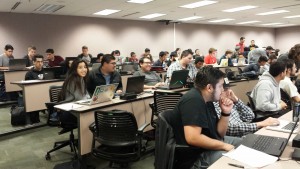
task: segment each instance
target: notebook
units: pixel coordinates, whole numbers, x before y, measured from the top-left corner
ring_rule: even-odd
[[[228,59],[222,59],[219,65],[219,66],[226,67],[228,66]]]
[[[245,58],[239,58],[238,61],[237,65],[240,66],[245,65]]]
[[[287,132],[287,133],[291,131],[295,123],[296,122],[292,122],[285,120],[281,120],[279,119],[280,124],[277,126],[267,126],[266,129],[271,130],[273,130],[283,132]],[[293,133],[297,133],[299,130],[298,124],[293,132]]]
[[[143,92],[144,90],[144,86],[145,76],[135,76],[131,77],[128,77],[127,82],[126,88],[125,92],[127,93],[131,93],[138,94]]]
[[[170,79],[169,85],[161,86],[157,87],[157,89],[168,90],[174,89],[181,88],[187,83],[187,81],[189,70],[176,70],[178,71],[173,71],[171,81]]]
[[[297,120],[297,121],[290,132],[289,136],[287,139],[285,138],[269,136],[259,135],[254,134],[250,134],[246,135],[243,139],[241,143],[243,145],[257,150],[277,157],[280,157],[286,146],[293,132],[294,131],[299,120]]]
[[[81,100],[74,103],[88,105],[92,105],[109,101],[113,100],[114,94],[118,85],[116,82],[116,84],[112,84],[106,85],[97,86],[94,91],[93,95],[91,99],[83,100]]]
[[[27,59],[10,59],[9,62],[9,70],[21,70],[25,69],[27,61]]]

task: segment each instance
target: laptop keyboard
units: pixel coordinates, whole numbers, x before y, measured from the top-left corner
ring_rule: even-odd
[[[292,130],[293,127],[295,123],[291,123],[293,122],[289,123],[283,127],[282,128],[282,129],[291,130]],[[297,129],[298,125],[298,123],[296,127]]]
[[[271,137],[259,135],[256,139],[252,148],[255,149],[259,151],[264,151],[268,149],[271,145],[272,141],[276,138],[272,137]]]

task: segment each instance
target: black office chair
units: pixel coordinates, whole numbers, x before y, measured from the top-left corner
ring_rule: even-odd
[[[251,91],[249,92],[246,93],[246,94],[249,100],[249,105],[253,112],[254,112],[255,116],[255,118],[251,121],[255,122],[262,121],[268,118],[269,117],[271,117],[278,118],[280,115],[279,111],[261,111],[256,109],[255,105],[251,96],[249,95],[251,95]]]
[[[200,148],[184,145],[180,145],[176,143],[176,139],[173,130],[173,125],[178,122],[179,118],[173,114],[173,110],[166,110],[158,115],[156,130],[155,151],[155,169],[176,169],[191,168],[193,164],[197,159],[200,153]],[[203,165],[200,169],[209,167]]]
[[[95,117],[95,122],[90,125],[90,129],[93,133],[92,154],[96,157],[110,161],[109,167],[128,167],[129,162],[138,161],[142,155],[143,155],[154,149],[153,148],[144,144],[143,138],[144,134],[144,130],[149,124],[145,124],[139,128],[138,128],[136,120],[132,113],[121,110],[113,110],[109,111],[95,111],[94,115]],[[96,146],[100,144],[100,146]]]
[[[70,146],[71,150],[71,152],[74,152],[74,158],[77,158],[77,154],[76,147],[78,143],[78,141],[74,136],[73,129],[75,129],[77,128],[77,124],[69,123],[59,120],[60,119],[54,121],[52,118],[53,118],[53,114],[55,113],[55,109],[54,106],[60,103],[61,103],[59,98],[61,90],[62,90],[62,86],[50,86],[49,90],[50,100],[52,102],[46,103],[45,103],[49,114],[47,124],[50,126],[57,126],[62,128],[62,129],[58,134],[60,135],[65,133],[70,132],[70,135],[68,140],[56,142],[54,144],[54,148],[47,152],[47,153],[45,156],[46,160],[50,160],[51,158],[50,152],[51,153],[64,147],[69,146]],[[63,112],[57,112],[58,114]]]
[[[281,88],[280,87],[281,99],[283,101],[287,104],[287,108],[288,110],[292,110],[292,102],[290,97],[288,93],[286,92]]]
[[[152,110],[151,118],[151,122],[150,123],[153,128],[156,128],[156,119],[160,113],[161,113],[167,110],[173,110],[179,100],[182,96],[182,94],[177,92],[171,92],[155,91],[154,94],[154,102],[150,104],[149,104]]]

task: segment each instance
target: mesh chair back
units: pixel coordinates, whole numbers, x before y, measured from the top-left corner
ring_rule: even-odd
[[[182,94],[181,93],[171,92],[161,92],[155,91],[154,94],[154,115],[159,116],[157,115],[167,110],[173,110],[177,103],[180,99],[182,96]]]
[[[62,90],[62,86],[50,86],[49,90],[50,102],[54,102],[55,103],[59,102],[59,98],[61,90]]]
[[[291,110],[292,106],[292,104],[289,94],[282,89],[280,87],[281,99],[281,100],[285,102],[287,105],[287,109]]]
[[[256,110],[255,105],[251,96],[249,95],[251,95],[251,91],[247,92],[246,94],[249,100],[250,107],[252,110]]]
[[[96,111],[94,115],[95,115],[95,121],[97,137],[98,140],[101,144],[111,146],[127,146],[136,144],[137,134],[138,129],[136,120],[133,114],[132,113],[120,110],[113,110],[111,111]]]

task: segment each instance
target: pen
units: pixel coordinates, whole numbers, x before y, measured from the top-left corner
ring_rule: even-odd
[[[240,168],[244,168],[244,166],[236,164],[230,163],[228,163],[228,165]]]

